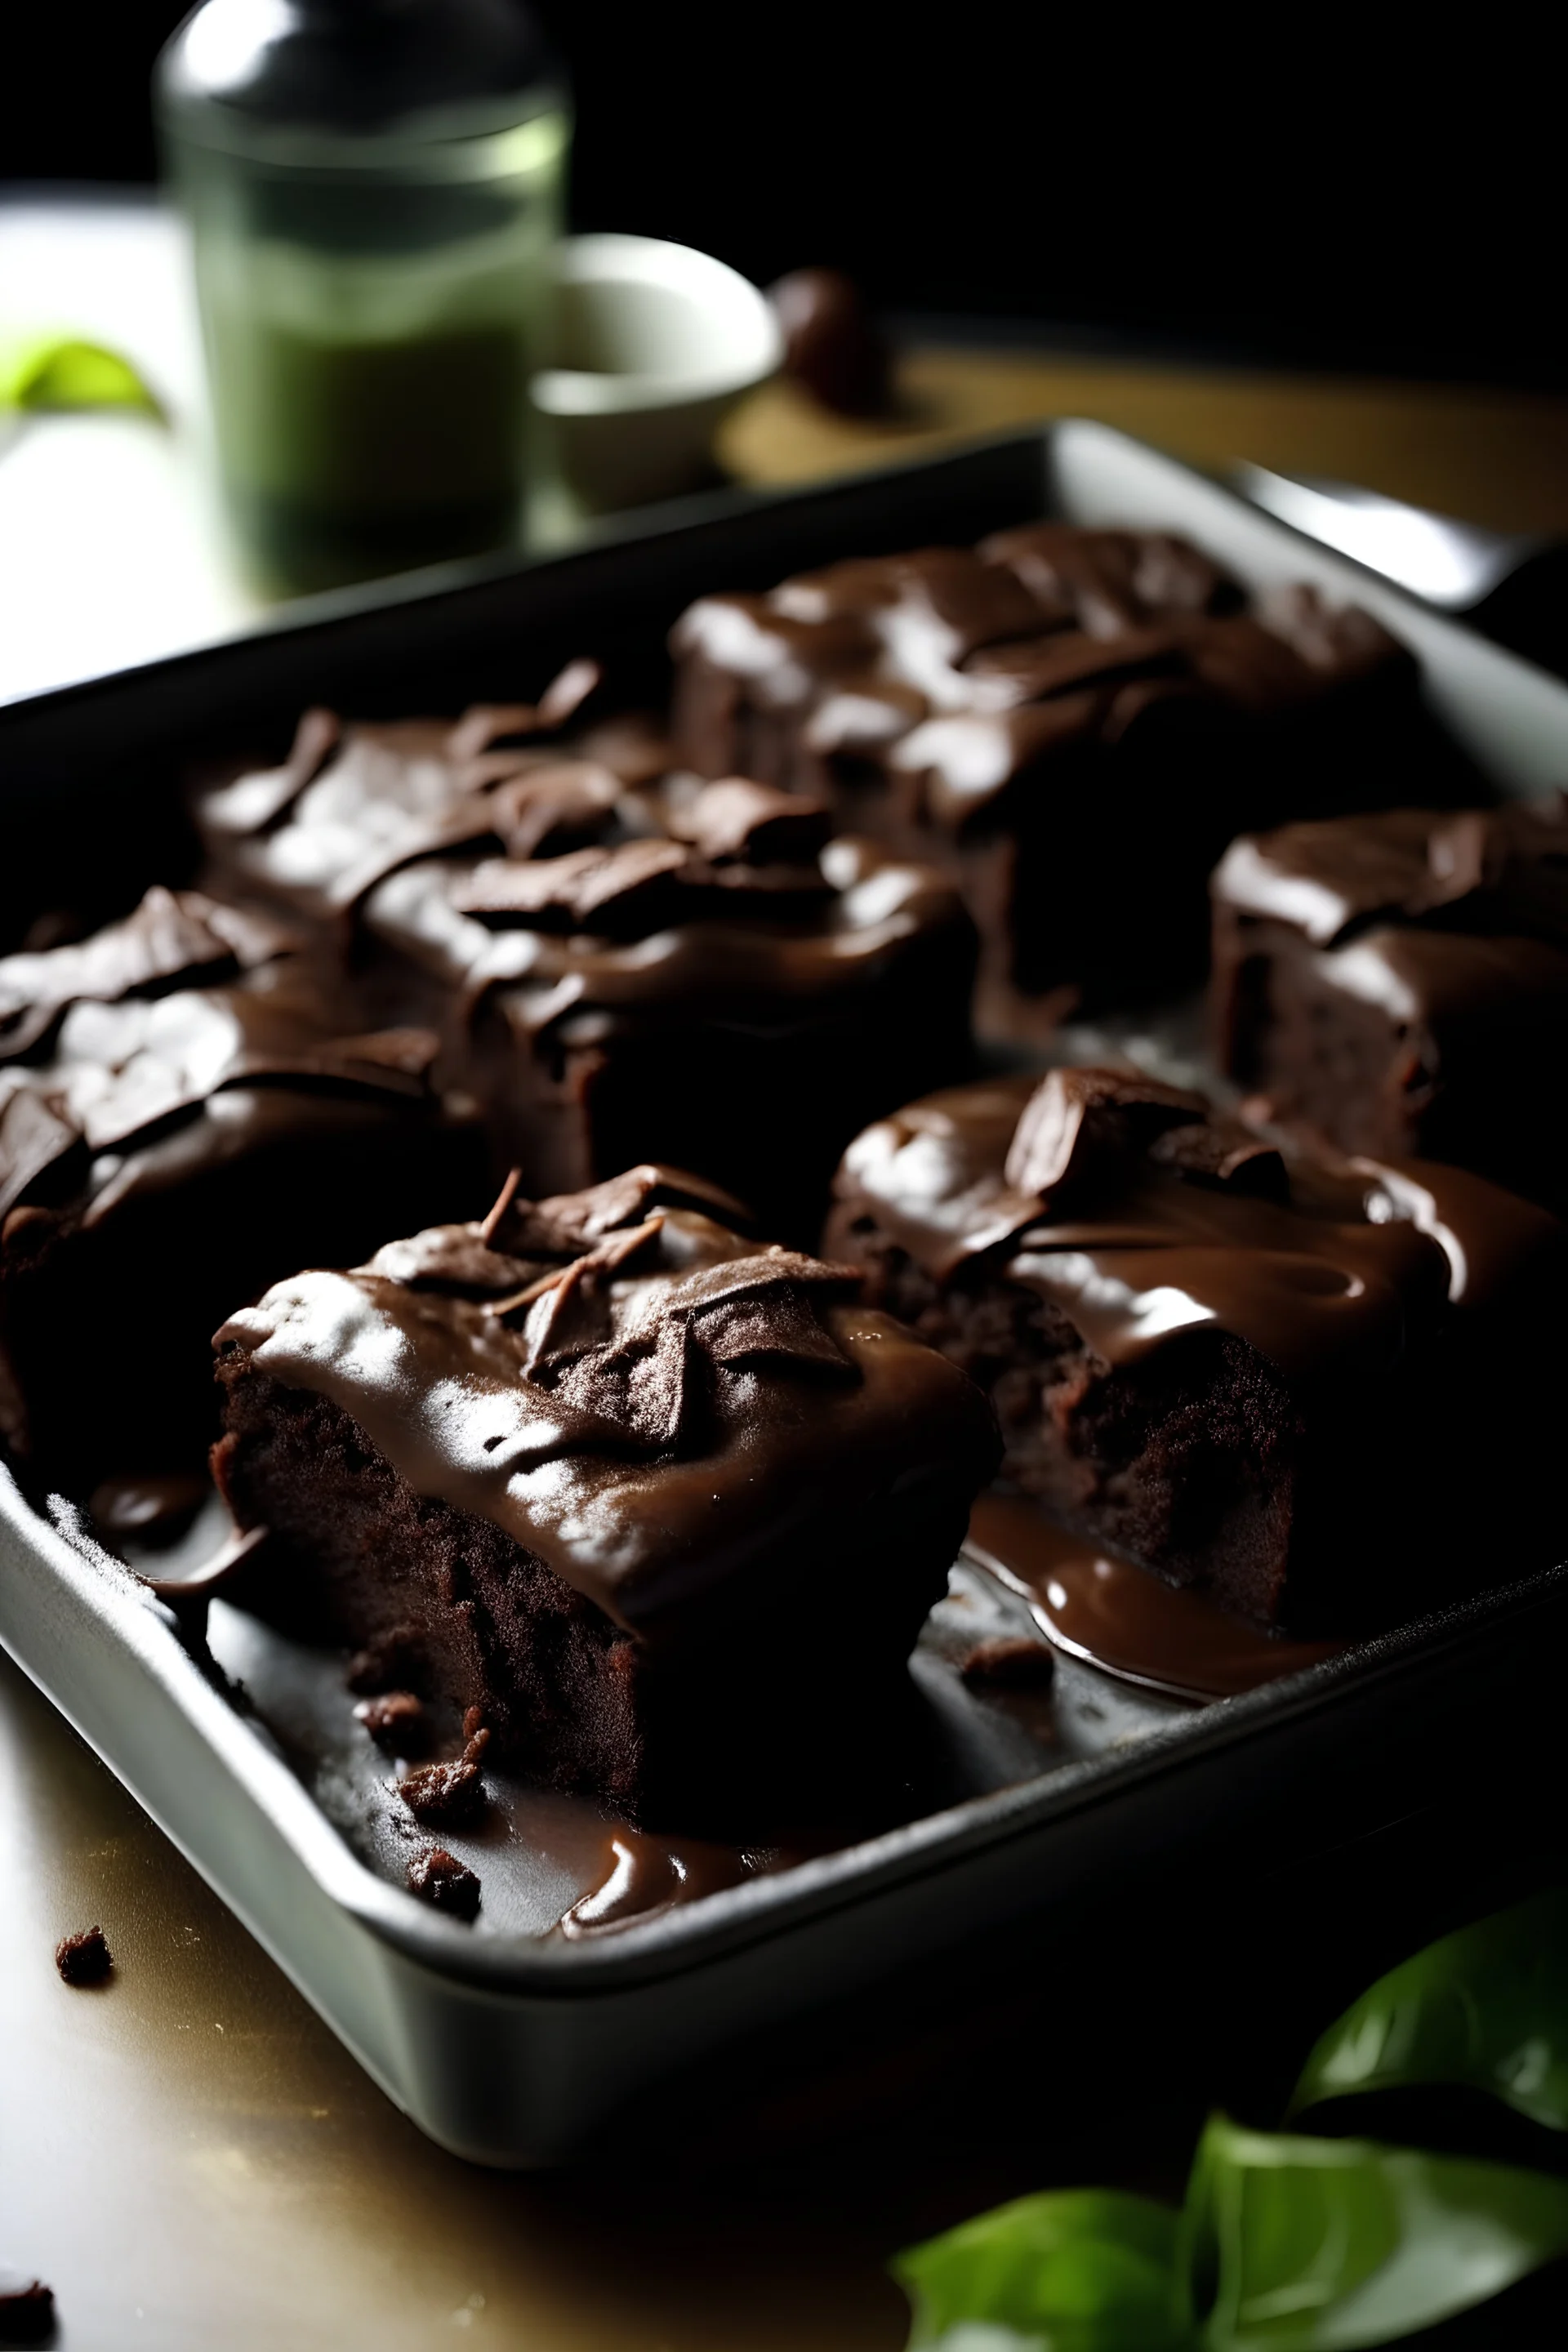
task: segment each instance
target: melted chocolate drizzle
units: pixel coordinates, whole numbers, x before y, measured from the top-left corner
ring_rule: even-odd
[[[989,1493],[976,1500],[965,1549],[969,1557],[1026,1601],[1037,1622],[1055,1646],[1123,1680],[1200,1700],[1229,1697],[1339,1655],[1344,1644],[1289,1641],[1258,1631],[1199,1594],[1168,1585],[1152,1573],[1056,1527],[1028,1500]]]

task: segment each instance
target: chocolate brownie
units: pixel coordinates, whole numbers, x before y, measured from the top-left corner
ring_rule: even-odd
[[[485,706],[457,721],[347,728],[325,711],[308,714],[286,766],[217,787],[197,804],[213,882],[285,909],[353,966],[357,986],[384,1016],[432,1024],[443,1040],[438,1083],[476,1101],[495,1140],[497,1171],[517,1163],[533,1192],[577,1189],[642,1156],[666,1158],[736,1186],[773,1223],[798,1234],[815,1230],[837,1153],[864,1120],[916,1089],[963,1075],[970,1060],[968,999],[978,946],[956,888],[937,872],[868,844],[832,839],[827,809],[737,776],[712,782],[671,772],[673,753],[646,719],[607,720],[541,750],[530,707]]]
[[[755,1807],[798,1802],[836,1750],[836,1718],[861,1727],[908,1689],[903,1666],[928,1609],[941,1597],[973,1494],[994,1470],[999,1452],[990,1407],[963,1374],[887,1316],[859,1305],[856,1272],[744,1238],[710,1187],[650,1165],[580,1193],[531,1203],[507,1194],[485,1223],[437,1228],[388,1245],[354,1272],[303,1272],[228,1321],[216,1339],[227,1425],[214,1466],[238,1523],[271,1530],[252,1565],[247,1605],[355,1643],[394,1641],[401,1674],[419,1650],[418,1685],[487,1727],[497,1756],[549,1786],[592,1792],[643,1816],[756,1818]]]
[[[1283,1120],[1300,1122],[1349,1151],[1428,1158],[1476,1170],[1560,1210],[1568,1200],[1568,1169],[1551,1073],[1568,1051],[1568,803],[1562,798],[1461,814],[1407,808],[1237,839],[1214,875],[1214,1026],[1221,1066]]]
[[[308,1255],[357,1255],[372,1244],[392,1202],[418,1217],[478,1174],[478,1144],[467,1126],[448,1119],[428,1081],[437,1038],[409,1026],[369,1031],[276,922],[220,906],[198,894],[152,890],[132,915],[85,942],[0,961],[0,1437],[36,1475],[84,1490],[116,1474],[172,1467],[205,1448],[214,1429],[208,1337],[223,1315]],[[107,1391],[83,1380],[88,1333],[117,1369]]]
[[[975,550],[941,549],[842,563],[759,594],[703,596],[686,612],[670,640],[678,667],[673,727],[679,755],[701,775],[739,772],[829,801],[840,824],[940,863],[962,882],[984,941],[978,1016],[986,1034],[1026,1034],[1071,993],[1085,1003],[1135,1002],[1201,971],[1207,942],[1203,877],[1237,825],[1368,802],[1388,731],[1415,725],[1415,663],[1368,614],[1331,608],[1310,588],[1283,590],[1246,609],[1241,589],[1195,548],[1170,536],[1042,524],[1000,534]]]
[[[643,1154],[693,1168],[743,1195],[775,1227],[798,1235],[816,1228],[836,1158],[860,1124],[918,1085],[963,1075],[970,1064],[968,1006],[977,942],[956,890],[938,873],[860,839],[831,838],[823,807],[736,777],[645,803],[638,834],[610,814],[598,839],[556,856],[449,856],[416,862],[381,883],[365,901],[365,929],[424,986],[415,1002],[442,1029],[446,1079],[474,1096],[504,1152],[532,1192],[579,1189]]]
[[[845,1156],[826,1247],[866,1269],[869,1295],[954,1358],[994,1399],[1011,1480],[1069,1528],[1261,1624],[1344,1633],[1436,1601],[1460,1582],[1529,1564],[1561,1390],[1523,1346],[1546,1297],[1563,1292],[1563,1232],[1547,1214],[1475,1177],[1426,1164],[1293,1158],[1193,1094],[1124,1072],[1079,1068],[982,1084],[934,1096],[868,1129]]]

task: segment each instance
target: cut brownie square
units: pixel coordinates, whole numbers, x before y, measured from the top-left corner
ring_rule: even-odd
[[[30,1475],[86,1490],[110,1475],[164,1471],[200,1458],[214,1432],[208,1336],[220,1317],[309,1255],[358,1255],[373,1244],[392,1200],[417,1217],[482,1175],[471,1128],[449,1121],[427,1080],[437,1040],[420,1028],[365,1030],[352,1000],[296,951],[299,943],[271,919],[242,915],[195,894],[153,890],[132,915],[81,943],[0,961],[0,1437]],[[87,1333],[96,1333],[109,1384],[83,1382]]]
[[[574,1191],[641,1158],[668,1160],[735,1187],[780,1231],[815,1233],[837,1154],[866,1118],[971,1066],[969,1005],[978,941],[951,878],[870,843],[834,839],[827,808],[736,774],[710,782],[671,772],[672,753],[646,721],[608,721],[542,749],[533,712],[492,706],[458,721],[344,728],[327,712],[308,714],[289,762],[207,793],[196,811],[216,881],[280,908],[349,960],[357,989],[380,1017],[432,1024],[443,1040],[437,1083],[475,1101],[495,1142],[496,1173],[516,1163],[532,1192]]]
[[[1204,877],[1237,824],[1367,803],[1390,736],[1407,740],[1415,724],[1415,663],[1368,614],[1331,609],[1310,588],[1289,589],[1244,610],[1242,591],[1197,550],[1167,536],[1042,524],[999,535],[974,551],[949,548],[843,563],[758,594],[701,597],[677,624],[673,730],[679,753],[700,774],[744,773],[829,802],[840,824],[942,866],[961,883],[983,935],[977,1018],[984,1035],[1016,1038],[1050,1023],[1068,992],[1086,1003],[1142,1001],[1202,971],[1207,942]]]
[[[643,1818],[757,1820],[757,1809],[795,1804],[839,1753],[838,1717],[864,1724],[908,1691],[903,1667],[927,1611],[940,1597],[974,1495],[999,1453],[990,1408],[963,1374],[886,1316],[858,1304],[857,1274],[742,1237],[731,1205],[698,1180],[644,1166],[585,1192],[530,1203],[510,1193],[483,1224],[437,1228],[389,1245],[354,1272],[304,1272],[231,1318],[216,1338],[226,1424],[214,1466],[239,1525],[270,1530],[247,1581],[248,1605],[354,1643],[396,1643],[399,1672],[489,1731],[496,1754],[546,1785],[592,1792]]]
[[[918,1086],[961,1075],[971,1066],[969,1001],[977,945],[973,926],[950,880],[861,839],[830,839],[826,808],[737,776],[683,791],[678,782],[641,799],[633,833],[622,810],[607,810],[597,840],[557,856],[451,856],[417,861],[380,883],[365,902],[366,932],[410,975],[411,1003],[442,1030],[446,1082],[472,1095],[530,1192],[574,1191],[643,1156],[692,1168],[743,1195],[774,1228],[799,1236],[816,1231],[837,1157],[860,1124]]]
[[[1443,1161],[1475,1170],[1558,1209],[1568,1200],[1568,1171],[1551,1073],[1568,1049],[1568,806],[1561,800],[1458,814],[1410,808],[1283,829],[1235,841],[1214,876],[1214,1025],[1221,1066],[1281,1120],[1300,1124],[1347,1150]]]
[[[1525,1349],[1543,1299],[1562,1300],[1564,1236],[1552,1218],[1479,1179],[1427,1165],[1285,1158],[1268,1139],[1210,1110],[1201,1097],[1124,1071],[1066,1069],[939,1094],[868,1129],[845,1156],[826,1246],[866,1268],[869,1294],[951,1355],[994,1397],[1005,1440],[1006,1475],[1068,1527],[1263,1625],[1347,1633],[1445,1597],[1458,1585],[1528,1564],[1538,1541],[1560,1385]]]

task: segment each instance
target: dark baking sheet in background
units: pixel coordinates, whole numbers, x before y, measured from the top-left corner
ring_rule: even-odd
[[[1063,1991],[1062,1969],[1106,1976],[1106,1954],[1155,1922],[1186,1948],[1184,1968],[1210,1946],[1225,1892],[1494,1788],[1517,1805],[1542,1766],[1554,1714],[1568,1573],[1554,1571],[1250,1696],[1199,1711],[1117,1690],[1064,1666],[1058,1737],[1041,1746],[1013,1704],[967,1696],[941,1658],[939,1621],[920,1672],[946,1744],[916,1816],[847,1851],[574,1945],[535,1929],[562,1888],[531,1882],[524,1852],[481,1933],[433,1916],[389,1880],[363,1748],[351,1769],[310,1693],[327,1671],[216,1613],[215,1643],[278,1736],[258,1737],[180,1645],[168,1619],[110,1568],[32,1513],[7,1483],[0,1528],[0,1627],[8,1644],[399,2102],[444,2144],[491,2163],[552,2161],[677,2069],[745,2036],[773,2041],[791,2015],[898,1978],[948,1982],[967,1947],[992,1979],[1001,1971]],[[1057,476],[1079,518],[1190,529],[1247,576],[1313,577],[1359,592],[1422,647],[1438,709],[1470,745],[1440,753],[1504,792],[1568,772],[1568,692],[1395,596],[1362,587],[1352,568],[1121,436],[1080,425],[1018,436],[980,450],[847,486],[759,501],[721,499],[683,518],[649,518],[611,542],[536,568],[474,567],[345,599],[263,635],[0,711],[1,939],[42,906],[111,911],[180,868],[179,774],[203,757],[282,751],[300,707],[317,698],[362,716],[535,691],[570,655],[591,649],[614,663],[626,699],[658,695],[664,625],[703,588],[766,585],[785,572],[850,553],[968,540],[1056,505]],[[1161,1981],[1158,1936],[1147,1958],[1151,1989]]]

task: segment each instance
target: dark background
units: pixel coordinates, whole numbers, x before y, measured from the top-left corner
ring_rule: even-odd
[[[1405,11],[1398,27],[1355,8],[1238,14],[1221,28],[1192,11],[1053,10],[962,0],[927,8],[806,0],[764,12],[742,0],[541,0],[577,87],[574,225],[670,236],[715,251],[763,281],[802,261],[832,260],[858,274],[884,310],[953,319],[1030,320],[1041,339],[1557,387],[1568,385],[1568,343],[1558,317],[1563,207],[1555,70],[1520,17],[1494,9],[1456,18]],[[0,173],[12,180],[149,180],[154,170],[145,87],[156,48],[185,11],[175,0],[106,0],[90,11],[56,3],[11,18],[0,127]]]

